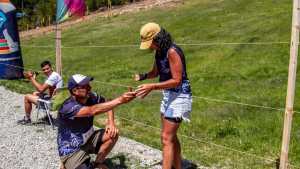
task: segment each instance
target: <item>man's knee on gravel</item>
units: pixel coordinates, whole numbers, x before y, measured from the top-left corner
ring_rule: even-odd
[[[90,81],[94,80],[93,78],[78,74],[71,76],[68,82],[68,86],[71,96],[64,101],[58,112],[58,136],[57,138],[58,150],[61,161],[65,169],[101,168],[107,168],[103,163],[106,157],[117,141],[118,137],[118,130],[115,125],[114,120],[114,113],[112,109],[124,103],[127,103],[135,98],[135,92],[127,92],[117,98],[110,101],[105,101],[105,98],[91,91]],[[107,123],[105,129],[94,130],[93,123],[94,115],[107,113],[108,117]],[[96,154],[97,156],[94,163],[90,163],[90,154]]]

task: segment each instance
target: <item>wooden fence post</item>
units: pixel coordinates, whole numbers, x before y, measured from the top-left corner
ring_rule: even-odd
[[[56,72],[62,76],[62,67],[61,52],[61,29],[58,23],[56,25]]]
[[[280,160],[280,169],[287,169],[288,167],[288,158],[289,146],[291,131],[292,126],[293,110],[294,99],[295,89],[296,76],[297,66],[297,57],[298,53],[299,37],[299,22],[300,0],[293,0],[293,7],[292,28],[291,38],[290,49],[290,60],[289,65],[288,84],[287,88],[286,105],[284,119],[283,133],[282,140],[282,146]]]

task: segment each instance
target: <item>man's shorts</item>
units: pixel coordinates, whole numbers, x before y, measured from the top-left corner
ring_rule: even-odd
[[[80,149],[80,150],[77,151],[69,155],[62,157],[61,158],[61,162],[64,164],[65,168],[66,169],[75,169],[81,165],[82,164],[86,163],[86,167],[87,166],[89,165],[90,157],[89,155],[92,154],[98,154],[99,151],[102,144],[103,144],[102,139],[105,132],[104,128],[99,130],[95,131],[94,132],[89,139],[86,144],[82,145]]]
[[[44,93],[39,93],[38,95],[39,99],[46,100],[47,100],[47,101],[51,99],[51,98],[48,94]],[[41,109],[45,109],[50,107],[52,107],[46,104],[48,103],[38,101],[38,103],[37,103]]]
[[[51,96],[45,93],[39,93],[38,96],[40,99],[46,100],[50,100],[51,98]]]
[[[189,117],[192,109],[192,95],[178,92],[174,92],[169,90],[164,90],[163,93],[163,98],[161,102],[160,111],[164,118],[170,121],[177,123],[178,123],[182,121],[180,120],[189,121]]]

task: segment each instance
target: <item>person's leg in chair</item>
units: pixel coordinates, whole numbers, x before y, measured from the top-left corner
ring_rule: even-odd
[[[31,113],[32,109],[32,104],[35,104],[36,106],[37,102],[37,101],[39,97],[35,95],[31,94],[27,94],[27,96],[26,94],[24,98],[25,110],[26,116],[30,118]]]
[[[103,163],[106,157],[112,149],[116,143],[118,139],[118,135],[112,138],[106,131],[103,135],[102,139],[102,143],[98,152],[95,162],[95,168],[103,169],[107,169],[107,168]]]
[[[25,115],[24,119],[18,121],[18,123],[22,124],[26,124],[31,122],[31,117],[30,119],[32,108],[32,104],[35,104],[36,106],[37,102],[37,101],[39,97],[35,94],[37,93],[32,93],[34,94],[26,94],[24,98]]]

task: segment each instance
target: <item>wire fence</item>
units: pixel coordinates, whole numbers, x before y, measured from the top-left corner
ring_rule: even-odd
[[[211,142],[206,141],[201,139],[182,134],[179,135],[182,137],[200,143],[202,143],[222,149],[234,152],[243,155],[262,160],[267,161],[274,163],[277,163],[277,161],[273,159],[268,158],[235,149],[227,146],[221,145]],[[284,112],[286,110],[283,108],[273,107],[269,106],[259,105],[229,100],[212,98],[203,96],[199,96],[193,95],[192,97],[195,99],[204,100],[210,102],[217,102],[242,106],[270,110],[272,110],[280,112]],[[222,45],[276,45],[289,44],[289,42],[268,42],[246,43],[239,42],[225,43],[211,43],[206,43],[184,44],[179,45],[186,46],[199,46]],[[82,48],[80,47],[87,48],[120,48],[139,47],[135,44],[130,45],[105,45],[83,46],[63,46],[62,48],[70,49],[73,48]],[[161,132],[161,129],[157,127],[150,125],[144,123],[144,122],[132,119],[127,118],[122,116],[116,116],[120,119],[124,120],[129,121],[138,125],[154,129]],[[137,88],[134,86],[126,85],[113,83],[105,82],[94,80],[94,82],[112,87]],[[26,69],[22,67],[8,64],[0,63],[2,65],[13,67],[19,69],[21,69],[33,71],[40,72],[39,70],[30,69]],[[37,46],[23,45],[23,47],[34,48],[56,48],[53,46]],[[287,164],[292,167],[299,168],[299,167],[291,164]],[[300,114],[300,111],[294,111],[295,113]]]
[[[232,104],[249,107],[258,108],[269,110],[273,110],[281,112],[284,112],[285,110],[285,108],[281,108],[268,106],[259,105],[247,103],[240,102],[229,100],[219,99],[207,97],[201,96],[197,96],[193,95],[192,97],[196,99],[199,99],[214,102],[219,102],[223,103]],[[121,87],[128,88],[136,88],[136,86],[127,85],[112,83],[95,80],[94,81],[94,82],[109,86]],[[40,70],[29,69],[25,69],[22,67],[9,64],[0,63],[2,65],[13,67],[18,69],[22,69],[31,71],[40,72]],[[300,111],[294,111],[294,113],[300,114]],[[160,91],[155,91],[158,92]]]
[[[178,45],[183,46],[225,46],[230,45],[234,46],[239,45],[280,45],[285,45],[290,44],[290,42],[278,41],[274,41],[272,42],[209,42],[191,43],[178,43]],[[114,44],[110,45],[83,45],[65,46],[61,46],[62,49],[70,49],[75,48],[73,49],[84,48],[128,48],[135,47],[135,48],[139,47],[139,44]],[[22,45],[22,47],[31,48],[55,48],[55,46],[49,45]]]
[[[198,99],[215,102],[219,102],[223,103],[232,104],[249,107],[266,109],[269,110],[273,110],[281,112],[284,112],[285,110],[285,108],[272,107],[268,106],[259,105],[246,103],[236,101],[220,99],[213,98],[201,96],[197,96],[193,95],[192,97]],[[118,87],[131,88],[136,88],[136,86],[134,86],[119,84],[106,82],[95,80],[94,81],[94,82],[99,83],[105,85]],[[0,63],[0,65],[2,65],[12,67],[17,69],[21,69],[29,71],[39,72],[40,73],[42,71],[35,69],[27,69],[23,67],[10,64]],[[296,113],[300,114],[300,111],[294,111],[294,113]]]

